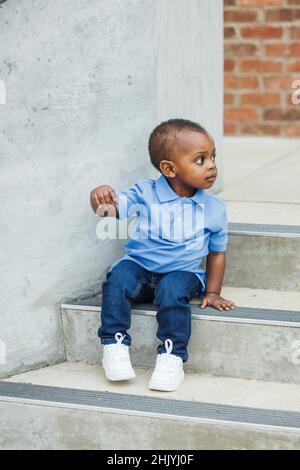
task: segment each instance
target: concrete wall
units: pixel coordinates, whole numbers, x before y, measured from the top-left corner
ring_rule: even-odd
[[[158,0],[157,35],[157,110],[158,120],[173,117],[186,117],[201,123],[209,131],[216,141],[217,161],[219,172],[218,178],[214,186],[209,192],[213,194],[222,188],[223,182],[222,140],[223,130],[223,0]]]
[[[188,7],[184,0],[13,0],[8,0],[0,6],[0,77],[6,88],[6,104],[0,104],[1,193],[2,197],[0,220],[1,280],[0,339],[1,344],[0,375],[5,375],[65,359],[58,309],[61,299],[99,290],[107,267],[122,254],[124,241],[99,241],[96,236],[96,217],[89,207],[89,191],[97,185],[107,183],[118,189],[126,188],[139,179],[159,176],[150,164],[147,152],[147,142],[150,131],[160,120],[171,117],[184,117],[196,119],[206,125],[216,138],[219,148],[221,144],[222,113],[222,0],[189,0]],[[6,361],[2,356],[6,348]]]

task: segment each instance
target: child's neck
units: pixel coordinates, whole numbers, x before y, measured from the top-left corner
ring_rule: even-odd
[[[176,180],[176,177],[171,179],[166,178],[168,182],[168,183],[174,192],[180,197],[184,197],[189,198],[193,196],[196,193],[197,189],[190,186],[185,185],[180,181]]]

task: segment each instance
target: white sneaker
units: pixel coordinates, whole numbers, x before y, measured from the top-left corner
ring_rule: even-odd
[[[151,377],[149,384],[150,389],[165,391],[174,391],[180,386],[184,379],[183,360],[179,357],[171,354],[173,347],[173,342],[168,338],[165,342],[166,353],[158,354],[157,356],[155,368]]]
[[[115,334],[116,343],[107,345],[103,345],[103,355],[102,362],[105,373],[106,378],[112,381],[127,380],[135,378],[136,376],[134,369],[132,367],[129,354],[129,346],[121,344],[124,338],[124,336],[119,332]]]

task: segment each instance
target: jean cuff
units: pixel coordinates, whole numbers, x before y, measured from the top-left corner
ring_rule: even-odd
[[[112,344],[116,344],[117,342],[114,337],[110,338],[101,339],[101,344],[105,345]],[[131,345],[131,342],[125,338],[122,342],[121,344],[123,344],[129,346]]]
[[[188,356],[187,354],[181,354],[173,353],[172,351],[172,354],[181,358],[183,362],[187,362]],[[161,349],[159,346],[157,353],[160,354],[166,353],[166,351],[163,345],[161,345]]]

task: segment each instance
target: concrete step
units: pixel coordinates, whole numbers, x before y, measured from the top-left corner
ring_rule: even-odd
[[[227,261],[224,280],[224,284],[228,286],[271,289],[275,290],[290,291],[295,291],[299,290],[300,269],[300,225],[290,225],[246,223],[229,223],[228,231],[229,235],[228,249],[226,256]],[[300,211],[299,216],[295,223],[299,223],[300,217]],[[205,267],[206,260],[203,260],[202,266]]]
[[[270,383],[186,373],[185,381],[176,392],[161,392],[149,390],[148,385],[152,370],[136,368],[137,379],[125,382],[109,382],[105,378],[101,367],[78,363],[64,363],[25,373],[0,381],[0,448],[5,449],[107,449],[129,450],[148,449],[300,449],[300,386],[293,384]]]
[[[300,215],[300,203],[278,203],[267,201],[259,202],[261,201],[249,201],[231,200],[227,199],[225,200],[228,210],[228,217],[229,223],[257,224],[278,225],[278,224],[286,226],[288,225],[293,226],[298,223],[299,225]],[[219,197],[219,193],[215,196]]]
[[[299,247],[299,238],[296,232],[300,224],[300,195],[299,176],[300,162],[299,158],[300,144],[300,138],[290,139],[275,137],[238,136],[234,137],[228,136],[223,139],[224,173],[223,177],[224,188],[214,195],[227,203],[231,234],[229,238],[229,244],[225,284],[230,286],[298,291],[299,289],[300,252]],[[244,224],[243,235],[234,230],[235,223]],[[250,233],[254,230],[256,234]]]
[[[192,299],[192,335],[189,347],[189,359],[186,365],[187,369],[195,372],[218,376],[283,382],[300,383],[300,293],[234,288],[223,288],[222,295],[236,302],[237,309],[229,311],[218,311],[210,307],[203,310],[199,308],[199,298]],[[100,323],[101,297],[96,297],[66,302],[61,305],[62,319],[66,349],[66,357],[68,361],[84,361],[90,364],[98,364],[101,359],[101,346],[96,333]],[[156,356],[156,349],[159,343],[156,337],[156,307],[152,304],[140,304],[132,306],[132,322],[130,333],[133,339],[131,353],[133,364],[137,366],[154,367]]]
[[[300,138],[291,139],[276,137],[244,137],[224,137],[223,142],[224,168],[224,189],[218,192],[217,196],[227,201],[262,203],[266,205],[266,211],[264,223],[273,223],[267,208],[271,204],[282,204],[282,217],[290,224],[299,223],[299,214],[297,218],[298,222],[287,219],[285,212],[291,204],[300,204],[300,191],[298,179],[300,168],[299,154],[300,150]],[[236,221],[241,222],[239,217]]]

